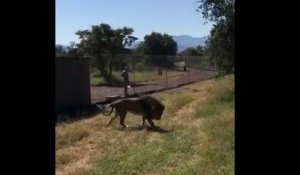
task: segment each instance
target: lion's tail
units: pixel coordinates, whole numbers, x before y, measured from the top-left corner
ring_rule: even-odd
[[[112,113],[115,107],[116,106],[109,106],[111,107],[111,111],[107,112],[103,109],[106,108],[100,105],[98,105],[96,104],[97,107],[101,109],[102,113],[106,116],[110,116]]]

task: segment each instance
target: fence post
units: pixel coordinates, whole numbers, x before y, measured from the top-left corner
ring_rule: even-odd
[[[187,70],[188,74],[188,83],[190,83],[190,72],[191,71]],[[189,60],[188,57],[185,57],[187,67],[190,66],[187,60]]]
[[[135,63],[136,59],[135,61],[135,56],[131,57],[134,59],[132,59],[133,65],[132,67],[133,71],[133,89],[134,93],[133,93],[135,96],[135,84],[136,86],[135,79],[135,71],[136,73],[135,67],[136,61]]]
[[[166,89],[168,86],[168,69],[166,67],[165,70],[166,74],[165,72],[166,78]]]

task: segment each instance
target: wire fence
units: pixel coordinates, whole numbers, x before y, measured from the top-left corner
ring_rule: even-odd
[[[91,98],[92,102],[102,101],[105,97],[112,96],[124,96],[124,92],[125,86],[123,78],[121,76],[124,65],[129,66],[129,80],[128,95],[131,95],[170,88],[174,88],[179,86],[211,78],[215,75],[214,69],[209,64],[208,60],[203,56],[157,56],[135,55],[101,55],[101,59],[106,61],[105,69],[101,68],[101,61],[97,58],[90,58],[90,71],[91,93]]]

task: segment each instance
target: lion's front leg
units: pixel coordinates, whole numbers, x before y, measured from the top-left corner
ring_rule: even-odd
[[[111,118],[108,124],[106,125],[109,126],[118,116],[117,112],[116,114],[115,112],[115,116]]]
[[[149,118],[147,118],[147,120],[151,126],[151,128],[155,128],[154,122]]]

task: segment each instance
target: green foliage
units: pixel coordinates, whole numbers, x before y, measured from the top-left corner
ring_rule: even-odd
[[[56,57],[70,57],[83,56],[79,54],[78,51],[77,46],[76,48],[76,43],[74,42],[70,42],[69,45],[70,46],[64,47],[61,45],[56,45]]]
[[[198,45],[196,48],[192,47],[190,47],[181,52],[179,55],[182,55],[195,56],[203,55],[204,51],[204,48],[202,46]]]
[[[177,49],[177,44],[170,35],[166,34],[156,33],[158,32],[153,32],[149,35],[144,36],[144,42],[140,43],[139,47],[136,49],[136,53],[140,54],[142,53],[146,55],[152,55],[147,59],[145,64],[149,64],[158,66],[163,67],[169,67],[173,65],[172,61],[168,60],[165,56],[170,55],[176,55]]]
[[[207,49],[206,54],[212,65],[217,68],[219,75],[229,74],[234,72],[234,49],[235,45],[234,40],[234,34],[235,12],[235,0],[203,0],[199,1],[202,4],[198,7],[198,11],[200,8],[204,17],[205,18],[215,23],[207,43]]]
[[[127,49],[125,49],[125,46],[130,46],[137,38],[131,35],[134,31],[132,28],[126,27],[116,29],[112,29],[110,25],[104,23],[92,26],[91,30],[82,30],[75,33],[78,35],[80,40],[79,44],[77,44],[79,53],[85,55],[89,55],[94,57],[98,60],[97,62],[97,66],[101,73],[105,79],[110,81],[112,77],[112,72],[113,66],[116,62],[115,57],[116,54],[127,52]],[[108,54],[108,57],[103,57],[102,54]]]
[[[166,34],[156,33],[158,32],[153,32],[149,35],[146,35],[144,38],[144,46],[143,48],[144,54],[149,55],[176,55],[177,49],[177,44],[170,35]]]
[[[144,53],[144,42],[140,42],[138,46],[135,50],[134,53],[138,55],[143,55]]]
[[[200,4],[198,7],[198,12],[201,8],[203,17],[211,21],[218,23],[223,20],[225,19],[226,20],[230,18],[232,16],[234,16],[235,10],[235,0],[201,0],[197,2],[201,3]]]
[[[139,62],[135,64],[135,71],[142,71],[147,69],[147,65],[146,67],[145,64],[143,62]]]
[[[56,45],[55,50],[56,57],[57,56],[67,56],[67,52],[63,47],[62,45]]]

